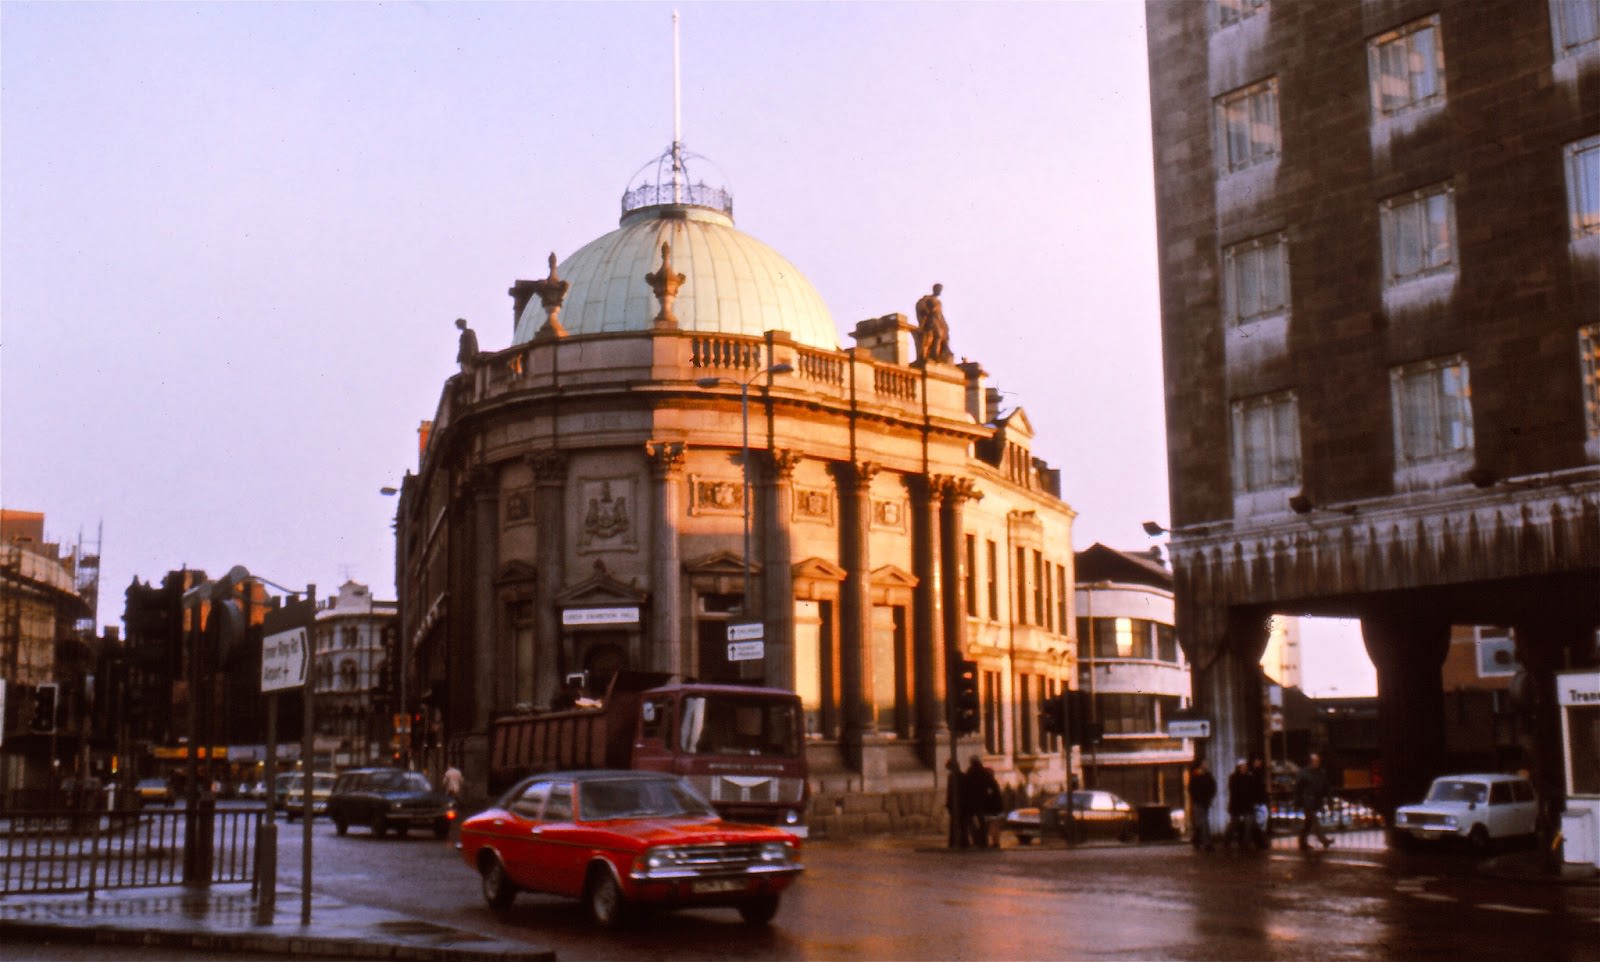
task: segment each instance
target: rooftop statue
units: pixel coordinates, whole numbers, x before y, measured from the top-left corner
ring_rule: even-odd
[[[547,321],[536,334],[537,338],[564,337],[567,333],[559,321],[559,314],[566,294],[571,284],[558,276],[556,255],[553,251],[549,256],[549,274],[546,279],[532,283],[529,288],[540,297],[541,305],[547,313]]]
[[[683,273],[673,273],[670,260],[670,243],[662,242],[662,263],[659,270],[646,275],[646,280],[660,302],[660,311],[654,319],[654,325],[658,328],[677,328],[677,320],[672,311],[672,304],[678,290],[687,278]]]
[[[464,371],[476,360],[479,351],[478,344],[475,333],[464,318],[459,318],[455,321],[455,325],[460,331],[457,361]]]
[[[915,309],[918,324],[916,338],[918,360],[925,361],[930,359],[942,363],[952,363],[953,355],[949,347],[949,331],[943,315],[940,297],[943,284],[935,283],[930,294],[925,295],[916,302]]]

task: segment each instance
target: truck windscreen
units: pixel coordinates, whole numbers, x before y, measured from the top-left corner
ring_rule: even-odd
[[[791,701],[744,697],[694,694],[684,697],[680,735],[680,750],[688,754],[766,755],[792,757],[800,753],[802,744],[799,711]]]

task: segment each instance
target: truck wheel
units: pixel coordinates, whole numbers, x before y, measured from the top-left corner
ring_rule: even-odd
[[[621,927],[626,917],[626,904],[620,885],[610,870],[602,866],[597,866],[590,871],[585,894],[585,902],[592,921],[600,928],[611,930]]]
[[[343,817],[335,817],[333,820],[337,835],[343,836],[347,833],[348,827],[348,823]]]
[[[481,870],[481,888],[483,896],[490,907],[498,913],[504,913],[509,910],[514,901],[517,891],[506,872],[499,858],[493,855],[486,855]]]
[[[779,908],[780,898],[778,894],[766,894],[747,899],[739,904],[738,909],[740,915],[744,922],[751,925],[764,925],[770,922]]]
[[[371,831],[374,837],[381,839],[387,834],[388,826],[386,818],[382,815],[374,815],[370,824]]]

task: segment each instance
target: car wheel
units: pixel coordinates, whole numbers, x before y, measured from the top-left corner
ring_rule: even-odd
[[[387,834],[388,826],[386,818],[381,814],[373,817],[370,824],[371,832],[375,838],[383,838]]]
[[[591,920],[599,927],[605,929],[617,929],[624,923],[626,916],[626,902],[619,883],[610,870],[602,866],[596,866],[590,872],[585,894],[585,901]]]
[[[346,835],[348,828],[348,823],[341,817],[335,817],[333,820],[336,833],[341,836]]]
[[[738,906],[739,913],[744,922],[751,925],[764,925],[770,922],[779,908],[780,898],[778,894],[765,894],[742,901]]]
[[[433,834],[436,839],[444,839],[448,837],[449,833],[449,824],[448,820],[440,818],[434,823]]]
[[[514,901],[517,891],[499,858],[491,854],[485,857],[481,870],[481,891],[488,905],[496,912],[503,913],[509,910]]]
[[[1016,837],[1018,844],[1023,846],[1030,845],[1034,840],[1032,836],[1021,834],[1016,834]]]
[[[1486,828],[1481,823],[1472,827],[1467,836],[1468,847],[1474,852],[1479,853],[1485,852],[1489,848],[1490,838]]]

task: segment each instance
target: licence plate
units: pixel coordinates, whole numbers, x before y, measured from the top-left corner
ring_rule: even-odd
[[[733,892],[741,891],[747,886],[743,880],[735,879],[714,879],[697,881],[691,884],[691,892],[698,894]]]

